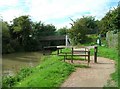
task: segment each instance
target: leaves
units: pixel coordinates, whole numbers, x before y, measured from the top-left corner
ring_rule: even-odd
[[[117,6],[119,7],[112,9],[114,10],[108,10],[110,11],[106,13],[106,14],[101,20],[99,24],[99,28],[100,28],[102,34],[106,34],[106,32],[111,31],[119,31],[120,27],[119,23],[120,25],[120,6]]]
[[[68,28],[66,27],[64,27],[57,30],[57,35],[66,35],[68,32]]]
[[[97,32],[96,27],[97,29],[97,24],[94,18],[95,17],[89,16],[87,17],[83,17],[79,19],[76,20],[71,28],[68,32],[69,32],[69,35],[73,42],[74,43],[76,44],[81,43],[85,43],[87,37],[85,36],[88,34],[92,34]]]

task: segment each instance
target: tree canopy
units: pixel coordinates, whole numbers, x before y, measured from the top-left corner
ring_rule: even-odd
[[[81,18],[76,20],[73,24],[73,25],[69,31],[69,35],[73,43],[77,44],[78,43],[84,43],[86,40],[87,36],[85,35],[90,34],[97,33],[97,25],[94,17],[90,16],[86,16],[85,18],[84,16]]]
[[[2,34],[3,34],[2,36],[3,46],[4,44],[3,49],[3,53],[8,53],[16,51],[24,50],[25,51],[30,51],[39,50],[39,46],[42,44],[39,42],[40,38],[44,36],[55,35],[56,31],[56,29],[54,25],[50,24],[45,24],[40,21],[41,22],[32,22],[29,15],[23,15],[25,16],[21,16],[13,19],[12,24],[10,25],[5,22],[2,22],[2,31],[3,29]],[[12,46],[13,45],[15,46]]]
[[[67,27],[63,27],[57,30],[57,35],[66,35],[67,34],[69,29]]]
[[[101,20],[99,24],[99,26],[101,34],[106,34],[106,32],[111,31],[115,31],[116,32],[120,31],[120,24],[119,26],[120,22],[120,7],[118,4],[118,7],[113,9],[114,10],[108,10],[110,11],[106,13],[106,14]]]

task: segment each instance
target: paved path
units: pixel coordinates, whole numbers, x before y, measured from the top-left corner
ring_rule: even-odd
[[[110,74],[114,72],[115,70],[115,62],[112,60],[106,58],[100,57],[98,57],[98,63],[94,63],[93,60],[93,56],[90,58],[92,59],[90,65],[91,68],[77,68],[77,70],[71,74],[68,78],[61,86],[62,87],[102,87],[106,84],[108,79],[110,79]],[[81,61],[79,61],[74,61],[74,63],[77,63]]]

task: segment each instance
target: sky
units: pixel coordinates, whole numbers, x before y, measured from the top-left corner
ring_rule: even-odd
[[[113,9],[113,7],[117,7],[118,3],[119,0],[0,0],[0,16],[3,20],[8,22],[8,23],[14,19],[15,18],[24,15],[30,15],[30,17],[33,22],[37,22],[41,21],[46,24],[51,24],[55,25],[55,27],[59,29],[60,28],[67,26],[68,28],[71,27],[70,23],[73,22],[69,19],[71,18],[75,21],[77,19],[82,17],[83,16],[93,16],[97,19],[99,20],[104,17],[107,12],[111,9]]]

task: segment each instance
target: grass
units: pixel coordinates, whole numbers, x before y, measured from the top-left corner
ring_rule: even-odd
[[[112,59],[116,61],[118,60],[118,51],[115,49],[108,48],[104,47],[98,47],[98,56],[100,56]]]
[[[16,87],[56,87],[60,86],[60,85],[75,69],[76,68],[72,65],[65,62],[63,62],[61,61],[61,57],[55,56],[55,55],[53,56],[47,57],[44,62],[33,69],[35,71],[32,74],[16,84],[16,85],[13,86]]]

